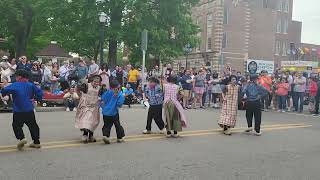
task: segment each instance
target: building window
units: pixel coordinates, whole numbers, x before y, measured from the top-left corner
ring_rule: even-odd
[[[199,16],[197,17],[196,18],[196,25],[199,25],[200,23],[200,18],[202,17]]]
[[[278,11],[282,11],[283,9],[283,1],[279,0],[277,5],[277,9]]]
[[[277,21],[276,31],[277,33],[281,33],[282,25],[282,24],[280,17]]]
[[[211,13],[209,14],[207,14],[207,27],[212,27],[213,25],[213,14]]]
[[[212,37],[213,21],[213,14],[211,13],[209,14],[207,14],[207,51],[211,51],[212,49]]]
[[[268,0],[263,0],[263,8],[268,8]]]
[[[196,52],[200,52],[201,48],[200,50],[201,45],[201,41],[196,47]],[[200,38],[198,39],[201,39],[201,35],[202,37],[201,32],[200,32],[196,35]]]
[[[212,51],[212,39],[213,38],[209,37],[207,39],[207,51]]]
[[[222,48],[226,48],[227,46],[227,35],[225,31],[223,34],[222,44]]]
[[[288,20],[285,18],[283,21],[282,33],[287,34],[288,32]]]
[[[282,45],[282,56],[287,56],[288,46],[287,42],[283,42]]]
[[[275,45],[275,55],[280,55],[281,47],[281,42],[278,40],[276,40]]]
[[[284,0],[283,3],[282,8],[283,12],[289,12],[289,1],[288,0]]]
[[[224,19],[223,23],[226,24],[230,23],[229,22],[229,10],[226,6],[224,9]]]

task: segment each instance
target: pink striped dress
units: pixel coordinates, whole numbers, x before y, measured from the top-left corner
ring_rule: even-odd
[[[173,102],[179,112],[181,118],[182,126],[183,127],[187,127],[187,121],[184,110],[182,106],[177,99],[177,97],[179,86],[178,86],[175,84],[167,83],[163,85],[164,89],[164,104],[169,101]],[[165,116],[162,117],[165,119]]]

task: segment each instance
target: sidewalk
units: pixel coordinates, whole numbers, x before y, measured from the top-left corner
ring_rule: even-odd
[[[67,110],[64,108],[66,107],[37,107],[36,110],[38,112],[59,112]],[[144,108],[144,106],[140,104],[133,104],[135,105],[131,105],[131,109],[140,109]],[[123,108],[124,109],[128,109],[129,107],[127,105],[123,105],[122,109]]]

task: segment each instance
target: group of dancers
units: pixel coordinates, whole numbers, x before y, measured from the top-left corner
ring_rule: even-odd
[[[75,125],[83,134],[81,138],[82,143],[96,142],[94,133],[100,122],[100,117],[102,113],[104,124],[102,130],[104,143],[110,144],[110,132],[114,124],[116,131],[118,144],[124,142],[125,131],[121,124],[119,113],[119,109],[123,105],[125,98],[118,81],[114,80],[110,81],[110,88],[101,92],[100,84],[102,80],[100,76],[96,75],[91,77],[89,82],[81,85],[77,88],[80,96],[80,100],[76,110]],[[187,119],[183,108],[178,99],[180,88],[177,84],[177,76],[173,75],[167,77],[165,83],[161,83],[157,78],[151,77],[144,91],[144,99],[149,102],[150,106],[148,110],[147,123],[146,128],[142,134],[150,134],[152,121],[153,119],[158,127],[161,133],[166,134],[167,137],[178,137],[183,128],[187,127]],[[21,151],[27,143],[22,127],[26,124],[28,126],[33,142],[29,146],[32,148],[41,148],[40,141],[40,130],[35,117],[33,100],[37,101],[41,101],[43,94],[41,89],[29,81],[29,73],[23,69],[16,72],[16,81],[10,85],[1,89],[2,98],[11,95],[13,100],[13,121],[12,125],[14,133],[18,141],[17,148]],[[224,134],[231,135],[230,128],[235,127],[236,122],[237,110],[236,99],[238,99],[238,94],[239,88],[236,84],[236,77],[230,76],[223,97],[223,104],[220,120],[219,118],[218,123],[222,128]],[[246,132],[252,132],[252,119],[255,115],[255,134],[260,136],[261,111],[259,99],[263,92],[263,88],[255,82],[258,77],[252,76],[251,80],[247,86],[242,90],[240,94],[248,99],[248,105],[251,109],[247,110],[246,116],[248,121],[248,128]]]

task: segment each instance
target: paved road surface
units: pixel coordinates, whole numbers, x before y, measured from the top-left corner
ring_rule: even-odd
[[[74,128],[74,113],[56,112],[36,113],[41,129],[41,138],[43,145],[42,150],[26,150],[22,152],[16,152],[14,148],[15,140],[11,128],[11,114],[0,114],[0,180],[96,180],[104,179],[109,180],[181,180],[209,180],[213,179],[224,180],[289,180],[320,179],[319,163],[320,142],[318,141],[320,124],[320,118],[306,115],[299,115],[271,112],[263,113],[263,136],[257,137],[241,133],[242,129],[246,125],[243,112],[239,113],[239,122],[234,134],[230,137],[219,134],[216,122],[220,112],[216,110],[188,110],[189,126],[185,131],[182,138],[174,139],[168,139],[156,134],[148,136],[140,135],[145,126],[147,110],[141,109],[123,109],[120,116],[128,137],[126,143],[105,145],[100,142],[94,144],[84,145],[78,142],[81,133]],[[96,137],[101,138],[101,123],[96,132]]]

